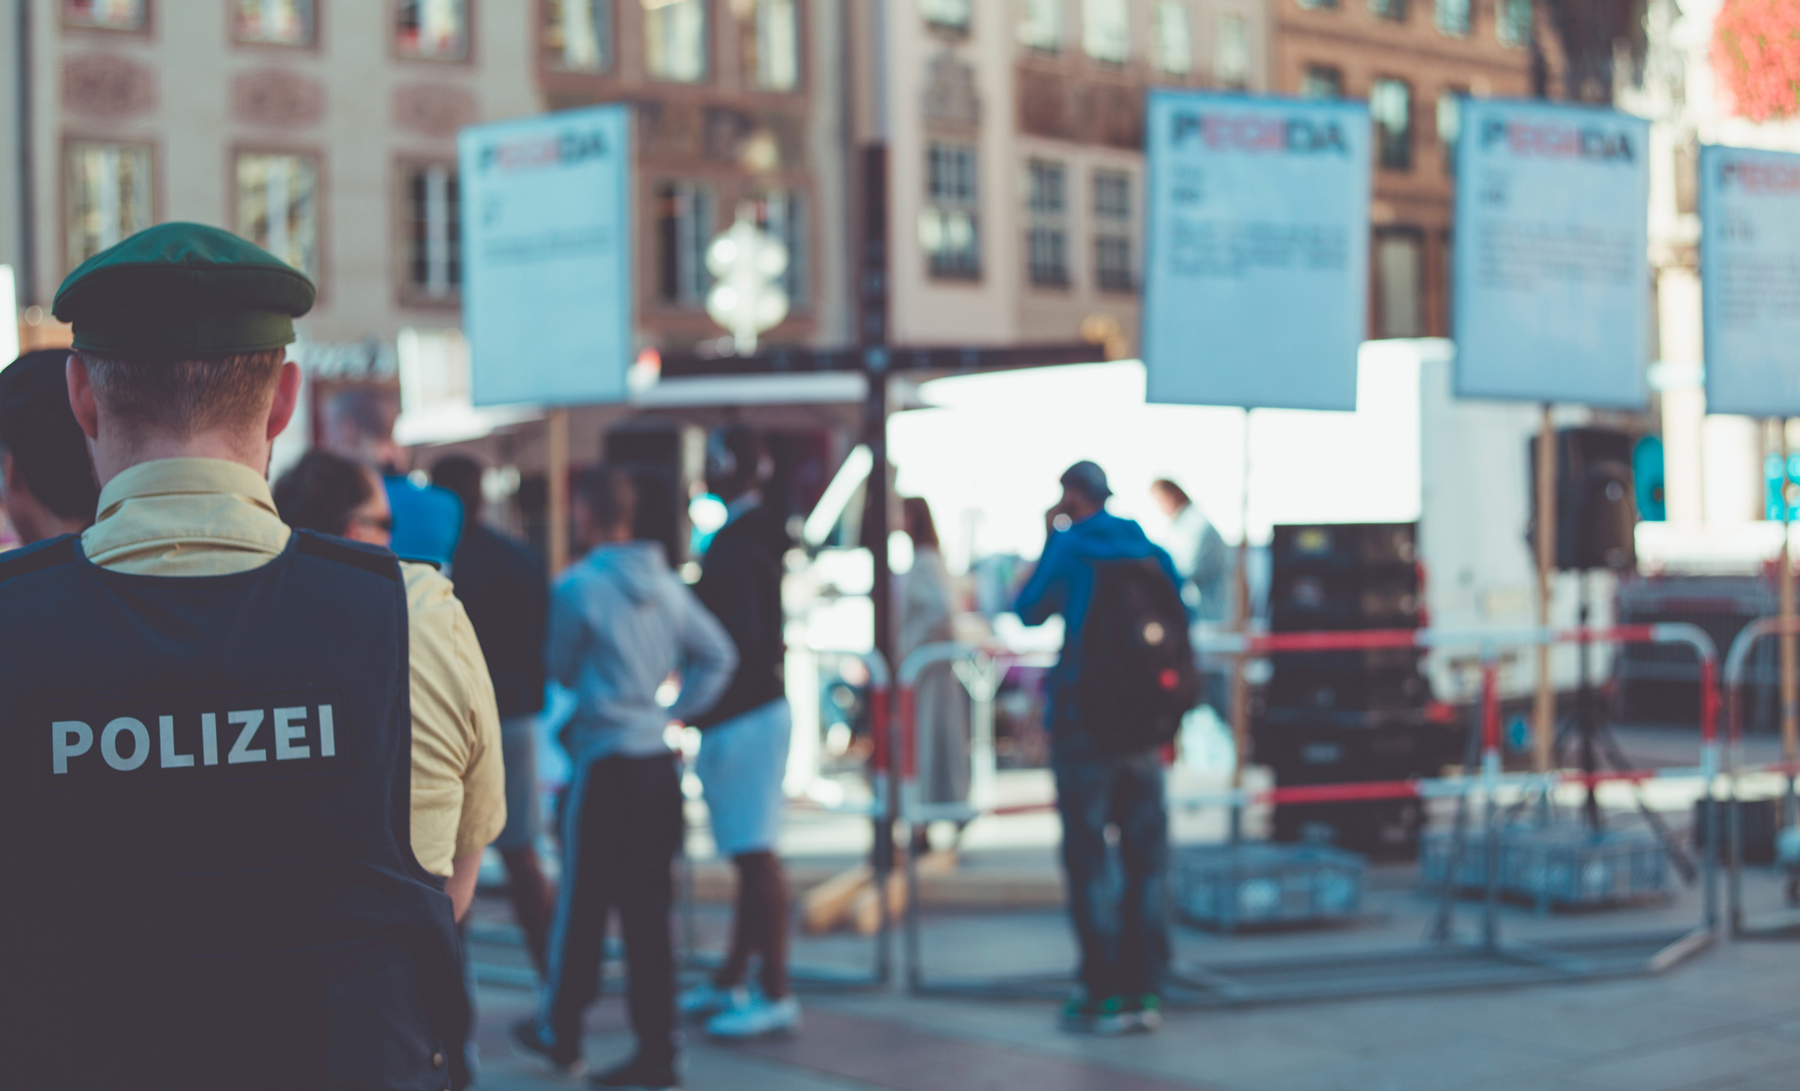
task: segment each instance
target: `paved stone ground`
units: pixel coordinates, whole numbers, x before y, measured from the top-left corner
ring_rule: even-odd
[[[1717,944],[1661,974],[1576,983],[1258,1007],[1170,1012],[1161,1034],[1106,1040],[1069,1036],[1054,1028],[1054,1001],[915,998],[896,988],[876,993],[803,993],[808,1025],[794,1038],[728,1048],[691,1036],[685,1085],[691,1091],[1097,1091],[1608,1091],[1790,1091],[1800,1087],[1800,939]],[[1357,951],[1417,951],[1435,906],[1417,891],[1410,868],[1372,871],[1365,922],[1348,929],[1228,938],[1178,929],[1176,964],[1227,969],[1245,960],[1294,959],[1307,963]],[[927,976],[1061,972],[1073,963],[1072,944],[1058,912],[928,914],[924,928]],[[1680,885],[1668,903],[1594,913],[1542,915],[1518,906],[1500,910],[1504,937],[1521,941],[1592,940],[1627,932],[1674,935],[1700,921],[1700,894]],[[483,1087],[491,1091],[537,1091],[585,1084],[549,1078],[510,1054],[505,1027],[531,1010],[530,991],[489,984],[480,989]],[[591,1012],[586,1055],[598,1066],[627,1054],[631,1042],[616,991]],[[852,936],[799,940],[795,961],[849,971],[868,966],[871,947]],[[1054,867],[1048,841],[1054,827],[1021,819],[1017,844],[991,833],[990,857]],[[1746,884],[1747,904],[1755,917],[1779,910],[1778,878],[1754,872]],[[717,945],[725,925],[721,910],[696,914],[701,949]],[[1687,799],[1657,800],[1672,825],[1685,826]],[[1475,910],[1466,904],[1458,910],[1462,936],[1475,935]],[[1692,740],[1670,738],[1668,763],[1684,760]],[[480,958],[522,964],[519,954],[489,948]],[[481,915],[504,920],[504,906],[484,896]],[[809,833],[820,852],[838,852],[823,831]]]
[[[686,1085],[692,1091],[848,1091],[852,1089],[1010,1091],[1481,1091],[1696,1091],[1731,1088],[1758,1091],[1800,1087],[1800,941],[1720,943],[1661,975],[1582,983],[1249,1008],[1171,1012],[1160,1034],[1107,1040],[1068,1036],[1053,1027],[1053,1002],[915,998],[899,992],[806,994],[807,1027],[795,1038],[726,1048],[691,1036]],[[1179,936],[1178,964],[1229,967],[1235,960],[1322,956],[1356,950],[1404,950],[1422,937],[1432,904],[1408,888],[1404,871],[1376,875],[1369,925],[1334,932],[1225,939],[1185,932]],[[1055,913],[933,915],[926,927],[929,974],[1036,971],[1069,965],[1069,942]],[[1697,919],[1698,898],[1686,893],[1668,905],[1575,916],[1543,916],[1515,907],[1501,911],[1506,936],[1525,940],[1639,931],[1675,931]],[[532,1007],[528,990],[490,985],[480,989],[484,1089],[530,1091],[578,1084],[549,1078],[513,1056],[505,1044],[505,1027]],[[591,1012],[586,1054],[596,1066],[628,1053],[630,1040],[616,993]],[[803,941],[797,957],[848,969],[868,950],[855,940]],[[1756,911],[1776,906],[1774,881],[1756,876],[1748,887]],[[708,915],[701,932],[710,941],[722,922]]]
[[[1718,950],[1663,977],[1581,985],[1232,1011],[1171,1013],[1161,1034],[1114,1040],[1072,1038],[1052,1029],[1047,1005],[869,997],[808,999],[808,1025],[798,1037],[739,1048],[695,1042],[687,1055],[689,1089],[826,1091],[855,1089],[1009,1091],[1170,1091],[1199,1088],[1239,1091],[1496,1091],[1515,1088],[1543,1091],[1772,1091],[1800,1086],[1800,945],[1765,945]],[[487,989],[483,993],[484,1088],[530,1091],[571,1085],[536,1072],[505,1050],[500,1029],[530,1006],[525,993]],[[618,1002],[603,1002],[591,1021],[587,1055],[601,1064],[630,1050]]]

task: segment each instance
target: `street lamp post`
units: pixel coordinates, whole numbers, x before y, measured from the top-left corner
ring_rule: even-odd
[[[733,225],[711,242],[706,255],[706,265],[716,280],[704,303],[710,317],[732,334],[736,354],[748,357],[756,352],[759,334],[779,324],[789,314],[790,300],[779,281],[790,261],[786,244],[754,223],[748,203],[740,204]]]

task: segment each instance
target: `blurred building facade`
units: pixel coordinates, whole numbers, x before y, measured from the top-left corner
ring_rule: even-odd
[[[1543,7],[1532,0],[1272,0],[1274,92],[1310,97],[1368,99],[1375,128],[1375,146],[1370,337],[1449,336],[1453,150],[1458,130],[1458,96],[1526,97],[1555,90],[1562,54]]]
[[[158,0],[3,0],[0,39],[7,58],[0,146],[9,167],[0,183],[0,261],[20,266],[19,296],[45,341],[65,336],[43,315],[60,280],[86,257],[152,222],[194,220],[232,228],[311,274],[321,288],[318,306],[301,324],[303,363],[325,375],[392,377],[401,344],[426,344],[453,354],[461,304],[456,132],[473,123],[619,99],[634,104],[642,168],[637,187],[641,340],[690,345],[721,333],[704,315],[704,246],[741,205],[791,243],[793,314],[774,337],[801,342],[834,331],[827,316],[840,313],[843,208],[832,187],[838,157],[836,4],[814,0]],[[9,38],[23,26],[30,37],[16,49]]]
[[[1743,531],[1768,517],[1762,461],[1780,448],[1779,437],[1760,420],[1707,414],[1704,390],[1697,165],[1700,145],[1707,143],[1800,152],[1800,117],[1758,122],[1740,115],[1722,76],[1713,67],[1714,26],[1723,0],[1649,0],[1644,21],[1646,44],[1642,64],[1634,71],[1617,73],[1615,97],[1620,108],[1652,119],[1651,256],[1656,288],[1658,358],[1652,365],[1651,384],[1658,396],[1664,445],[1669,546],[1672,563],[1730,553],[1727,544],[1743,540]],[[1774,544],[1758,539],[1752,559],[1767,556]],[[1800,451],[1800,427],[1790,422],[1790,448]]]
[[[633,103],[638,160],[637,284],[640,331],[649,345],[684,348],[720,340],[722,331],[705,313],[704,300],[712,278],[704,263],[707,243],[742,213],[785,241],[790,256],[782,282],[791,303],[787,320],[764,335],[769,342],[842,344],[850,337],[845,204],[843,6],[841,0],[532,0],[538,10],[533,81],[551,111],[622,99]]]
[[[1144,235],[1143,91],[1159,85],[1258,91],[1269,87],[1269,20],[1262,0],[853,0],[854,137],[858,145],[885,144],[891,340],[905,345],[1110,340],[1117,351],[1135,350]]]
[[[464,3],[325,4],[320,0],[27,0],[30,6],[29,175],[32,261],[20,289],[27,302],[47,307],[61,279],[85,258],[150,223],[187,219],[232,228],[307,272],[319,283],[319,304],[301,327],[307,344],[331,355],[387,356],[402,327],[453,328],[459,323],[455,134],[463,124],[535,111],[539,101],[528,79],[532,28],[523,21],[492,18]]]

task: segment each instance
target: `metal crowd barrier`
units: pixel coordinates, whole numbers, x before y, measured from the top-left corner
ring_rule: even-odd
[[[1199,642],[1200,651],[1243,658],[1274,653],[1398,648],[1479,647],[1483,664],[1480,715],[1482,766],[1477,776],[1214,792],[1169,799],[1171,808],[1229,807],[1237,811],[1254,804],[1405,798],[1481,798],[1486,872],[1477,940],[1464,940],[1447,929],[1425,944],[1341,954],[1182,965],[1170,970],[1168,1003],[1181,1007],[1243,1005],[1589,980],[1659,972],[1708,947],[1717,936],[1717,865],[1720,823],[1710,823],[1701,918],[1696,926],[1670,931],[1542,938],[1529,943],[1502,941],[1498,909],[1500,847],[1503,828],[1498,797],[1502,788],[1549,794],[1565,783],[1642,782],[1654,778],[1698,778],[1716,810],[1719,763],[1717,649],[1704,631],[1691,624],[1657,624],[1595,629],[1534,628],[1483,633],[1411,630],[1208,636]],[[1508,775],[1502,773],[1497,685],[1497,649],[1569,643],[1643,643],[1685,645],[1695,650],[1701,669],[1700,764],[1693,769]],[[1054,804],[1004,808],[922,804],[916,780],[916,684],[926,668],[942,663],[973,662],[981,668],[958,674],[991,679],[1000,657],[964,645],[940,644],[921,648],[902,663],[897,680],[898,709],[894,764],[901,773],[899,818],[907,826],[937,819],[1048,809]],[[1072,972],[941,979],[926,976],[917,866],[909,859],[906,871],[905,982],[912,994],[1049,999],[1065,993],[1073,983]],[[1454,881],[1457,864],[1452,860],[1447,881]]]
[[[1775,774],[1784,777],[1783,814],[1786,825],[1796,820],[1796,776],[1800,774],[1800,763],[1785,761],[1748,766],[1742,761],[1743,694],[1751,651],[1756,644],[1771,636],[1800,634],[1800,618],[1788,619],[1765,617],[1748,624],[1735,638],[1726,659],[1723,677],[1727,696],[1728,718],[1726,761],[1729,785],[1729,807],[1724,824],[1727,829],[1727,920],[1732,938],[1755,939],[1800,939],[1800,912],[1792,910],[1747,920],[1742,889],[1744,865],[1741,781],[1748,774]],[[1716,804],[1708,815],[1708,831],[1720,825]]]

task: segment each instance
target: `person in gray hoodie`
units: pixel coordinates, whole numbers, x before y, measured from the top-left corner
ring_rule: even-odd
[[[576,709],[560,736],[576,770],[562,807],[563,881],[551,930],[547,980],[538,1015],[514,1027],[514,1044],[564,1075],[581,1071],[581,1015],[597,995],[608,915],[618,911],[629,970],[628,1005],[638,1048],[633,1058],[592,1080],[599,1087],[666,1089],[677,1085],[675,974],[670,923],[673,860],[680,850],[684,827],[677,757],[664,739],[667,727],[703,714],[726,689],[737,666],[737,655],[727,633],[669,568],[659,543],[631,540],[636,495],[627,477],[603,465],[582,478],[573,504],[577,534],[588,554],[554,581],[546,656],[550,675],[576,695]],[[660,704],[656,692],[673,673],[682,681],[672,705]]]

